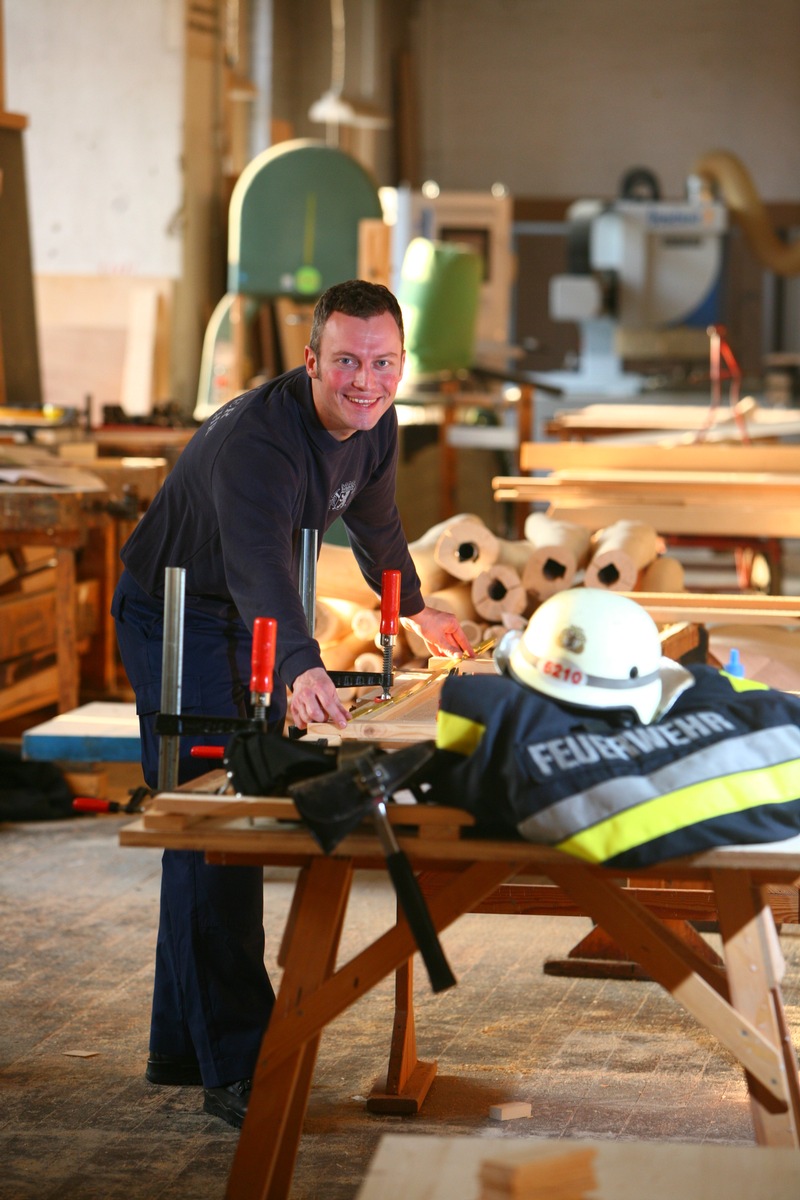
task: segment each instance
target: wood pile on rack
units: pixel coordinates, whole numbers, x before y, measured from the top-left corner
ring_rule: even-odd
[[[25,546],[0,552],[0,719],[5,720],[55,702],[59,692],[59,681],[56,648],[57,606],[56,568],[54,551],[47,546]],[[78,652],[86,652],[97,627],[100,583],[97,578],[80,580],[76,584]]]
[[[509,629],[524,627],[536,606],[553,594],[579,584],[611,591],[682,592],[684,572],[679,561],[664,553],[664,544],[653,528],[639,521],[622,521],[593,533],[583,527],[533,512],[525,522],[523,540],[508,540],[496,536],[477,515],[460,514],[433,527],[409,545],[427,605],[455,613],[474,648],[497,640]],[[350,548],[323,543],[317,570],[316,635],[326,667],[331,670],[381,671],[382,657],[379,647],[379,599],[364,581]],[[403,626],[394,655],[395,665],[425,666],[429,655],[423,640]]]

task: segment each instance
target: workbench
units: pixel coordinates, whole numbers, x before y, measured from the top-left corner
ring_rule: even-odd
[[[549,877],[581,912],[588,913],[739,1061],[746,1072],[756,1142],[766,1146],[800,1148],[800,1082],[796,1055],[789,1038],[781,991],[784,964],[765,888],[794,883],[800,875],[800,835],[781,843],[718,849],[661,865],[649,873],[682,885],[708,884],[713,890],[725,957],[725,972],[680,939],[616,872],[587,864],[553,849],[520,840],[488,840],[469,836],[473,818],[457,809],[392,804],[390,814],[400,844],[417,873],[435,871],[444,882],[428,902],[432,920],[439,932],[522,877]],[[216,796],[225,775],[215,772],[185,789],[156,796],[142,818],[120,831],[120,845],[199,850],[213,863],[283,866],[300,868],[279,957],[283,973],[276,1005],[261,1048],[250,1101],[226,1192],[232,1200],[287,1200],[321,1035],[326,1026],[379,982],[409,961],[416,947],[403,917],[345,964],[336,961],[354,870],[380,868],[384,861],[376,832],[364,825],[342,841],[332,856],[324,856],[287,799]],[[435,1072],[435,1064],[416,1063],[412,1013],[403,1036],[403,1069],[407,1077]]]

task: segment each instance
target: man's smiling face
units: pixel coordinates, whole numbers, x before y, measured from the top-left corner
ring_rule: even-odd
[[[308,345],[305,350],[306,369],[312,380],[312,393],[317,414],[324,427],[338,440],[344,440],[359,430],[371,430],[392,404],[401,378],[405,357],[397,324],[389,312],[365,319],[334,311],[322,330],[318,355]]]

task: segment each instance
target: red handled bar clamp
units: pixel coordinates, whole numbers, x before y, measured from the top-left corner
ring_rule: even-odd
[[[274,668],[276,655],[277,623],[273,618],[258,617],[254,620],[251,659],[250,696],[254,711],[254,718],[222,717],[158,713],[156,720],[156,731],[162,735],[230,734],[253,729],[266,730],[267,709],[269,708],[274,684]],[[210,745],[198,745],[190,748],[189,753],[192,758],[219,759],[224,757],[225,747]]]
[[[259,617],[254,620],[251,665],[250,691],[256,719],[264,721],[266,717],[266,710],[270,705],[274,682],[273,675],[276,655],[277,621],[272,618]]]
[[[382,578],[380,612],[380,644],[383,651],[383,669],[381,673],[367,672],[328,671],[328,673],[337,688],[369,686],[380,686],[382,690],[380,698],[384,700],[391,698],[390,690],[393,684],[393,649],[399,628],[399,616],[402,576],[400,570],[386,570],[382,571]]]
[[[401,592],[401,572],[397,570],[384,570],[382,574],[380,638],[380,642],[383,652],[382,695],[380,699],[389,699],[393,678],[393,650],[399,628],[399,616]]]

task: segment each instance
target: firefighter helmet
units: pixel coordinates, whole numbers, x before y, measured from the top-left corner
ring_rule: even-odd
[[[589,709],[631,709],[645,725],[654,719],[661,706],[664,677],[675,673],[676,664],[662,656],[658,629],[649,614],[635,601],[618,593],[592,588],[571,588],[552,595],[535,610],[523,634],[505,640],[498,649],[498,665],[522,684],[563,703]],[[681,691],[693,678],[682,668],[678,668],[682,679]]]

